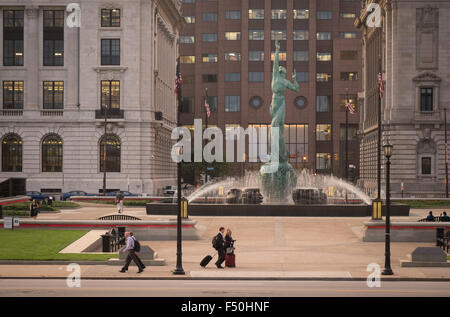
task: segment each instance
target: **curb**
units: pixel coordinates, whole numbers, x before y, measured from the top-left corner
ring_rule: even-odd
[[[240,281],[365,281],[368,279],[359,277],[351,278],[316,277],[294,278],[281,278],[277,277],[257,278],[208,278],[197,278],[185,276],[181,277],[142,277],[139,276],[135,277],[90,277],[82,278],[82,280],[183,280],[202,281],[200,280],[209,281],[227,280]],[[381,278],[381,282],[450,282],[450,278],[420,278],[399,277],[395,278]],[[0,280],[22,280],[27,279],[36,280],[40,279],[57,280],[66,280],[68,277],[44,277],[46,276],[38,277],[0,277]]]

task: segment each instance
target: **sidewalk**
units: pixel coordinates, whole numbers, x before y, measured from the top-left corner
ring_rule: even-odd
[[[157,256],[166,260],[166,266],[148,266],[142,274],[136,274],[137,268],[132,265],[127,273],[119,273],[120,266],[102,265],[81,265],[81,277],[85,279],[183,279],[187,278],[204,279],[343,279],[353,279],[366,280],[370,273],[366,270],[369,263],[377,263],[383,271],[384,265],[384,243],[362,242],[363,223],[370,218],[336,218],[214,217],[190,217],[198,222],[196,226],[201,239],[196,241],[183,241],[183,267],[186,275],[174,275],[170,272],[176,268],[176,241],[142,241],[143,245],[149,245],[157,252]],[[400,268],[400,260],[407,260],[410,253],[419,246],[434,246],[430,243],[391,243],[391,265],[395,275],[382,279],[423,280],[445,279],[450,282],[450,268]],[[211,245],[211,240],[220,226],[231,229],[236,240],[236,268],[216,269],[214,264],[217,255],[205,270],[198,265],[201,260],[207,254],[214,254]],[[66,278],[71,272],[66,271],[67,266],[62,264],[50,265],[14,265],[6,264],[0,265],[0,278]],[[94,219],[113,211],[106,208],[85,207],[80,209],[49,215],[42,214],[38,218],[67,219]],[[143,219],[155,219],[166,220],[174,216],[147,216],[142,208],[126,208],[125,213],[141,217]],[[430,209],[425,210],[413,210],[411,217],[396,219],[415,221],[423,217]]]

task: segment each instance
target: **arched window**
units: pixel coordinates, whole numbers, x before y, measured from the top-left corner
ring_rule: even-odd
[[[54,134],[50,134],[43,139],[42,144],[42,172],[62,172],[63,158],[63,144],[62,140],[58,135]]]
[[[104,165],[106,159],[106,172],[120,172],[121,166],[121,144],[120,139],[116,136],[112,134],[108,134],[105,139],[104,135],[100,141],[100,152],[99,150],[100,155],[99,159],[100,163],[100,172],[104,172]]]
[[[22,139],[18,135],[14,134],[8,134],[3,138],[2,143],[2,172],[22,172]]]

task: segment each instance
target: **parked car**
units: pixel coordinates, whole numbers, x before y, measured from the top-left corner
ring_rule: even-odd
[[[42,194],[41,192],[35,191],[28,191],[27,193],[26,191],[26,196],[30,197],[30,201],[35,200],[39,202],[45,201],[43,202],[48,203],[50,199],[51,200],[55,201],[55,197],[47,194]]]
[[[176,186],[168,185],[170,186],[165,186],[163,189],[163,196],[173,196],[177,190],[177,187]]]
[[[125,197],[137,197],[140,195],[132,193],[128,191],[120,191],[123,195]],[[117,195],[119,191],[113,191],[115,192],[111,192],[107,193],[107,196],[115,196],[113,197],[117,196]]]
[[[94,194],[90,194],[84,191],[79,190],[75,190],[63,194],[62,196],[62,200],[66,200],[71,199],[72,196],[94,196]]]

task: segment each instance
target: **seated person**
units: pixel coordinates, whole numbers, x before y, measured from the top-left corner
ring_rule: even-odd
[[[448,216],[447,215],[445,211],[444,211],[442,216],[440,217],[440,221],[443,222],[450,222],[450,217]]]
[[[435,217],[433,215],[431,210],[426,218],[426,221],[435,221]]]

